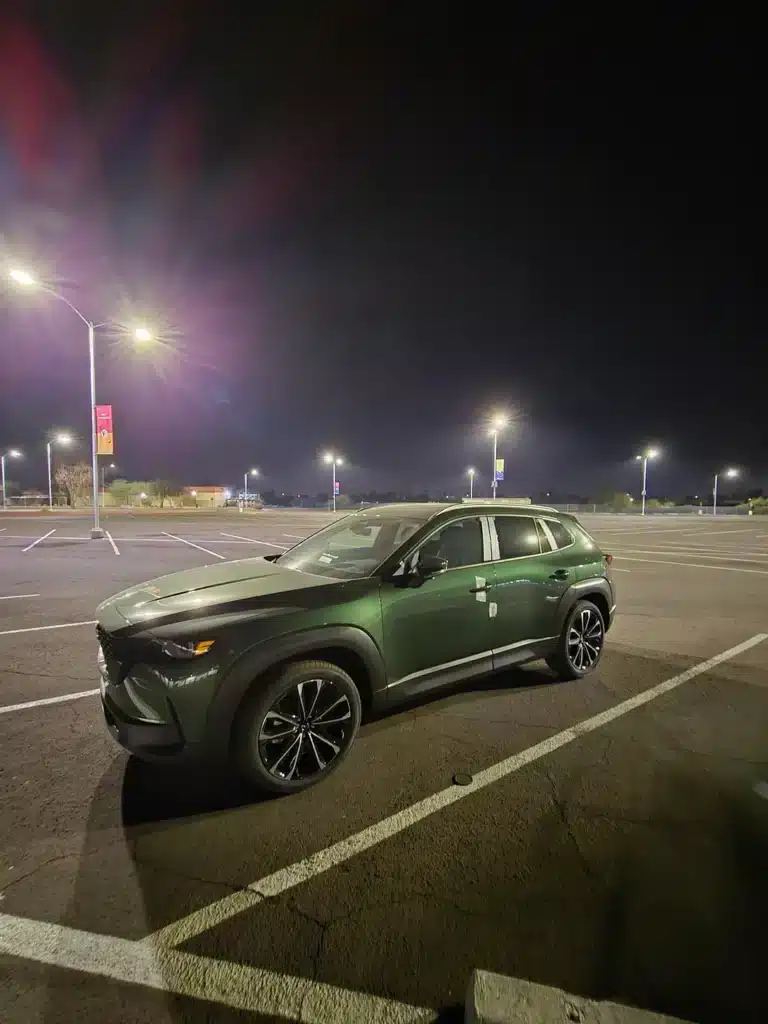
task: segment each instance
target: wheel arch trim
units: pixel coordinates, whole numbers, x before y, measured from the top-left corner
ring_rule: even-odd
[[[308,629],[299,633],[290,633],[269,639],[255,645],[241,655],[223,678],[211,703],[206,720],[206,738],[223,754],[228,750],[232,725],[238,708],[255,680],[277,664],[329,648],[344,648],[360,658],[365,665],[371,689],[371,695],[374,700],[386,689],[386,675],[383,655],[372,636],[357,626],[335,625]]]

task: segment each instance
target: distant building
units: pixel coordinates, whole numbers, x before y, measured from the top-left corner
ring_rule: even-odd
[[[197,507],[214,507],[223,506],[230,497],[231,493],[227,487],[218,486],[192,486],[183,488],[183,504],[188,505],[193,505]]]

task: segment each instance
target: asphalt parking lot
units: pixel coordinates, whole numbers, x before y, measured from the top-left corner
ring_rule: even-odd
[[[261,555],[286,547],[329,519],[325,513],[297,512],[108,515],[108,539],[90,541],[87,518],[0,515],[0,1018],[3,1022],[304,1020],[322,1022],[458,1020],[470,971],[479,967],[700,1022],[763,1022],[768,1001],[764,925],[768,886],[768,520],[753,518],[583,516],[582,522],[614,557],[620,611],[598,672],[581,682],[557,684],[539,663],[368,721],[344,767],[320,786],[288,798],[258,802],[227,779],[137,763],[117,748],[103,727],[96,688],[94,608],[111,593],[150,577],[219,560]],[[475,786],[453,786],[456,773],[471,773]]]

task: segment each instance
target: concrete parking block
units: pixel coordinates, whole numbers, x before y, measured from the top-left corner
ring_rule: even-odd
[[[468,987],[465,1011],[465,1024],[686,1024],[679,1019],[611,1002],[590,1000],[566,992],[560,989],[482,970],[474,970]]]

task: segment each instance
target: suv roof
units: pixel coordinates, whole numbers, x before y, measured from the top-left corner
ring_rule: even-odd
[[[507,511],[512,509],[523,514],[534,514],[547,513],[559,516],[573,517],[548,506],[518,503],[510,500],[486,498],[460,502],[403,502],[378,505],[369,505],[356,511],[357,513],[398,514],[410,512],[426,521],[444,512],[475,510],[485,512],[495,509]]]

